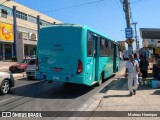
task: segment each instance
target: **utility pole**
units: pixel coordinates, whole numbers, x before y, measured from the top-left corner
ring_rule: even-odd
[[[130,4],[129,0],[123,0],[123,9],[125,13],[126,18],[126,22],[127,28],[131,28],[130,23]],[[129,54],[132,54],[133,53],[133,49],[132,44],[128,44],[128,48]],[[131,39],[133,38],[128,38]]]
[[[138,51],[140,47],[139,39],[139,36],[137,36],[137,41]]]
[[[135,22],[131,24],[134,25],[135,29],[135,34],[136,46],[136,52],[139,48],[138,45],[137,32],[136,25],[139,23]]]

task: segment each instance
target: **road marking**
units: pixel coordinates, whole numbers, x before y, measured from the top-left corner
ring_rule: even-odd
[[[1,100],[0,103],[7,101],[16,97],[12,97],[4,100]]]

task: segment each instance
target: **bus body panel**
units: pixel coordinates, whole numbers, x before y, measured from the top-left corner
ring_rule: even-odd
[[[99,65],[99,79],[102,74],[103,71],[104,73],[104,79],[110,77],[112,74],[113,76],[113,69],[112,65],[113,67],[113,62],[111,61],[109,57],[101,57],[99,60],[100,64]]]

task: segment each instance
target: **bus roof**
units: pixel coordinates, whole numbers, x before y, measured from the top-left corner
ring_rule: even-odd
[[[112,39],[97,31],[92,28],[89,27],[85,25],[73,24],[65,24],[61,23],[63,24],[56,24],[49,26],[41,28],[42,29],[53,27],[58,27],[62,26],[71,27],[83,28],[91,31],[92,32],[93,32],[101,36],[110,40],[116,44],[119,44]]]

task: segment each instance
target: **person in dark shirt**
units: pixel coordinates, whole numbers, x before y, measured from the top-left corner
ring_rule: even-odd
[[[142,80],[143,84],[145,84],[146,78],[148,74],[148,68],[149,64],[146,58],[147,57],[142,57],[144,58],[140,60],[140,65],[139,63],[140,70],[142,74]]]
[[[160,60],[158,60],[157,63],[157,67],[155,71],[155,78],[158,80],[160,80]]]

